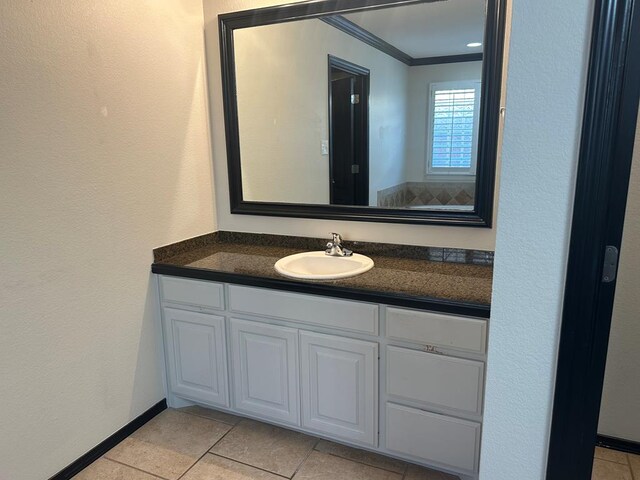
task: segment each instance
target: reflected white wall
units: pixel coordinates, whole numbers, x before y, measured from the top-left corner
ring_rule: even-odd
[[[333,55],[370,70],[369,128],[370,140],[370,205],[376,205],[377,191],[402,182],[406,134],[408,66],[401,62],[317,19],[235,30],[234,35],[243,190],[244,200],[298,203],[329,204],[329,156],[322,154],[321,143],[329,140],[328,121],[328,54]]]

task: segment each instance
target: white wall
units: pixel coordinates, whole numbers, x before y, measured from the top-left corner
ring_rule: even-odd
[[[150,280],[151,248],[215,229],[203,66],[202,9],[201,0],[108,1],[70,0],[65,2],[8,0],[0,2],[0,268],[0,479],[39,480],[50,477],[164,397],[157,339],[159,325],[153,316],[154,294]]]
[[[513,16],[509,60],[498,223],[488,358],[480,480],[542,480],[545,476],[559,332],[581,124],[592,14],[592,0],[574,0],[570,2],[512,0]]]
[[[636,132],[634,154],[625,216],[624,227],[610,336],[598,432],[604,435],[636,442],[640,442],[640,263],[640,251],[637,247],[640,243],[640,127]]]
[[[411,67],[409,73],[409,82],[408,93],[410,101],[408,112],[405,175],[405,181],[421,181],[426,178],[426,153],[427,141],[426,137],[428,112],[428,103],[430,96],[429,88],[430,83],[470,80],[480,80],[482,75],[482,62],[464,62],[460,63]],[[475,176],[470,181],[475,181]]]
[[[240,144],[242,160],[243,193],[245,200],[260,201],[328,204],[330,191],[329,176],[329,156],[321,154],[321,141],[328,141],[328,54],[370,69],[370,197],[373,205],[377,204],[377,191],[402,182],[406,133],[408,66],[370,46],[317,19],[235,30],[234,37]]]
[[[114,0],[110,2],[68,1],[64,6],[11,0],[0,3],[0,129],[1,255],[0,260],[0,376],[3,385],[0,415],[0,477],[36,480],[48,477],[163,397],[149,278],[152,247],[214,230],[202,73],[201,12],[196,0],[158,0],[148,3]],[[569,2],[513,0],[514,14],[497,251],[487,379],[481,479],[542,479],[544,475],[561,304],[581,114],[590,21],[591,0]],[[493,230],[389,225],[229,215],[216,23],[216,13],[277,3],[272,0],[205,0],[213,115],[212,131],[220,227],[228,229],[322,236],[335,227],[351,238],[422,244],[493,248]]]
[[[362,240],[409,244],[484,249],[493,250],[495,245],[495,229],[455,227],[425,226],[309,219],[279,218],[230,214],[229,197],[223,117],[222,95],[217,18],[218,14],[285,3],[278,0],[204,0],[206,51],[212,125],[211,135],[213,147],[213,155],[217,217],[219,229],[247,232],[256,232],[315,237],[327,237],[329,231],[338,231],[348,240]]]

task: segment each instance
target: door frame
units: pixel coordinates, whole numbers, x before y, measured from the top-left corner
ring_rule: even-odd
[[[640,4],[632,0],[596,0],[595,5],[584,112],[565,288],[546,479],[550,480],[571,479],[590,479],[592,469],[616,282],[602,280],[606,246],[614,246],[619,250],[621,245],[640,94],[640,49],[631,46],[640,44]]]
[[[355,191],[356,205],[360,205],[359,201],[366,198],[366,206],[369,202],[369,103],[370,81],[370,70],[366,68],[340,58],[330,54],[328,56],[328,69],[327,73],[328,85],[328,116],[329,150],[329,174],[330,204],[333,204],[333,188],[331,182],[333,175],[333,147],[332,92],[331,69],[335,68],[363,78],[362,85],[361,101],[362,105],[358,122],[360,128],[358,145],[354,141],[354,150],[358,149],[362,155],[360,168],[360,172],[356,178],[356,186]]]

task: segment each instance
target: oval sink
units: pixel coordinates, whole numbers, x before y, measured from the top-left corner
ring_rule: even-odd
[[[315,280],[330,280],[351,277],[365,272],[373,268],[374,263],[372,259],[366,256],[358,254],[353,254],[347,257],[327,256],[324,251],[318,251],[316,252],[307,252],[291,255],[278,260],[275,264],[275,269],[281,274],[291,278]]]

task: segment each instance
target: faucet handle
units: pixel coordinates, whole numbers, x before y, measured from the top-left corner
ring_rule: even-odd
[[[342,238],[340,234],[338,233],[333,232],[331,233],[333,238],[332,241],[334,245],[340,245],[342,242]]]

